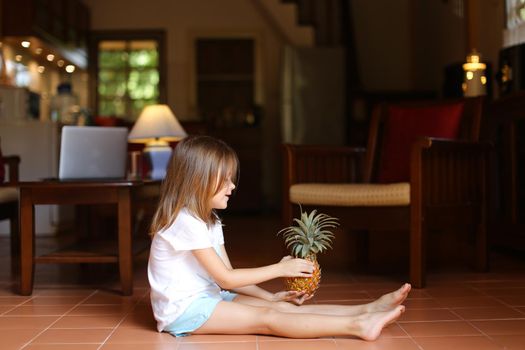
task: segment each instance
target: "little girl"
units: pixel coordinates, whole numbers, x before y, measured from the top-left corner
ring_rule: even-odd
[[[310,277],[314,266],[307,260],[285,257],[277,263],[263,267],[237,269],[232,267],[224,245],[222,226],[216,211],[227,207],[229,198],[235,187],[238,171],[238,159],[234,151],[222,141],[206,136],[191,136],[180,142],[175,149],[162,188],[160,202],[152,223],[151,232],[153,236],[148,266],[148,276],[151,288],[151,302],[158,329],[179,336],[194,334],[263,334],[297,338],[351,335],[367,340],[377,339],[384,326],[394,322],[404,311],[402,304],[411,289],[409,283],[369,304],[359,305],[302,305],[310,296],[288,291],[272,293],[257,286],[258,283],[281,277]]]

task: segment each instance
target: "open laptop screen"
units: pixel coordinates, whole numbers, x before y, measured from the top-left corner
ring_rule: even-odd
[[[59,168],[59,180],[110,179],[121,179],[125,178],[126,172],[127,150],[127,138],[128,130],[124,127],[104,127],[74,126],[64,126],[62,129]]]

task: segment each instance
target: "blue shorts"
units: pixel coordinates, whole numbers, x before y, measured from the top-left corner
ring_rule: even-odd
[[[202,326],[209,318],[213,312],[217,304],[221,301],[232,301],[238,294],[225,291],[221,291],[219,296],[213,296],[206,294],[204,294],[193,301],[181,315],[172,323],[163,330],[177,337],[186,336]]]

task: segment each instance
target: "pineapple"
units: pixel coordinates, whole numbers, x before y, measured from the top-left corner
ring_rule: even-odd
[[[300,219],[294,218],[298,226],[291,226],[280,230],[278,234],[282,234],[285,240],[285,244],[291,251],[292,256],[309,260],[314,263],[314,271],[312,277],[294,277],[285,279],[285,284],[286,290],[291,290],[303,292],[309,295],[313,295],[319,286],[321,278],[321,269],[317,261],[317,254],[322,252],[328,248],[332,248],[331,243],[334,236],[330,229],[336,228],[339,224],[337,219],[322,213],[317,214],[317,210],[313,210],[310,214],[303,212],[301,207],[301,215]]]

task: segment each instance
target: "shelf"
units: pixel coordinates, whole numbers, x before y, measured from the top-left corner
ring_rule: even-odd
[[[118,247],[116,241],[106,241],[95,240],[87,242],[85,241],[75,243],[69,246],[53,252],[35,257],[35,262],[40,263],[118,263]],[[132,253],[134,257],[149,248],[149,239],[138,239],[134,238]]]

